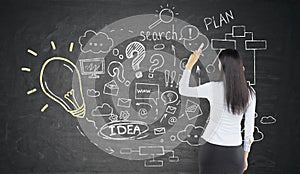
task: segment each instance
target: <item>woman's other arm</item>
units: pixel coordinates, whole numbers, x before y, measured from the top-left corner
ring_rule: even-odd
[[[254,92],[250,97],[249,101],[249,105],[245,113],[244,132],[244,171],[247,169],[248,165],[248,157],[250,150],[252,142],[253,144],[254,139],[253,135],[254,131],[255,121],[255,117],[256,99],[256,95]]]

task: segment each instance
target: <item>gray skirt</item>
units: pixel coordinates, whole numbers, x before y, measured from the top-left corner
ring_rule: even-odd
[[[199,151],[199,174],[241,174],[243,173],[244,161],[244,153],[242,145],[236,146],[223,146],[212,144],[208,142],[204,143],[206,144],[200,146]]]

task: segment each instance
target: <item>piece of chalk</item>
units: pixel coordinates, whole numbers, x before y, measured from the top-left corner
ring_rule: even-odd
[[[202,49],[203,49],[204,45],[204,43],[201,43],[200,48],[199,46],[199,50]]]

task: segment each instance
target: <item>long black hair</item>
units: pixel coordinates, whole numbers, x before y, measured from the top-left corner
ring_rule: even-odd
[[[245,78],[243,67],[243,62],[237,50],[231,49],[226,49],[221,51],[219,55],[219,59],[221,63],[224,76],[225,92],[225,96],[227,107],[230,112],[234,114],[240,114],[245,112],[249,99],[249,91],[252,95],[254,92],[253,88],[248,84]]]

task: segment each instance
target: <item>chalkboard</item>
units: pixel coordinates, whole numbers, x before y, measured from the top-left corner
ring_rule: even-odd
[[[207,124],[211,106],[206,98],[193,98],[181,96],[178,91],[178,85],[189,54],[203,44],[203,54],[192,70],[191,87],[220,79],[217,56],[224,48],[233,48],[239,51],[244,61],[246,80],[256,90],[257,96],[254,141],[249,157],[249,168],[245,173],[265,174],[270,173],[299,173],[299,120],[296,108],[299,104],[298,80],[299,76],[298,60],[299,52],[298,46],[299,6],[295,1],[235,1],[227,2],[218,0],[208,1],[191,0],[161,1],[132,0],[128,1],[114,0],[85,1],[81,0],[67,1],[8,1],[0,6],[1,20],[1,82],[0,161],[0,170],[4,173],[166,173],[198,173],[198,148],[205,142],[200,138]]]

